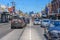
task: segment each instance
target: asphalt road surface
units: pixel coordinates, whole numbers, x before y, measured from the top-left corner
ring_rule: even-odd
[[[10,32],[14,30],[11,29],[11,27],[10,23],[0,23],[0,38],[1,38],[6,35]]]
[[[29,23],[25,28],[21,29],[15,29],[13,30],[9,27],[11,26],[9,22],[9,24],[0,24],[1,25],[0,28],[0,38],[1,36],[0,40],[46,40],[43,34],[44,34],[44,32],[43,28],[40,27],[40,25],[33,25],[33,22],[30,21],[30,25]],[[3,25],[3,26],[2,27],[2,25]]]
[[[31,26],[27,26],[26,28],[20,29],[16,29],[12,31],[0,39],[1,40],[46,40],[44,36],[43,37],[43,33],[44,33],[42,28],[39,27],[41,26],[35,25]]]
[[[21,36],[20,40],[46,40],[43,34],[44,34],[44,30],[41,28],[39,27],[41,26],[35,25],[34,26],[26,27],[24,31],[22,36]]]

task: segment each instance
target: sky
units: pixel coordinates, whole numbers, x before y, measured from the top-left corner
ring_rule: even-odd
[[[33,11],[36,12],[40,12],[44,9],[47,4],[51,2],[51,0],[14,0],[15,2],[17,11],[18,10],[20,10],[24,12],[29,12]],[[0,4],[4,5],[8,5],[8,3],[10,7],[11,5],[11,3],[13,0],[0,0]]]

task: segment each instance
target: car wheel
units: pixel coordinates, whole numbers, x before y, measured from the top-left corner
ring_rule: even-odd
[[[11,26],[11,29],[14,29],[17,28],[12,25]]]
[[[24,23],[22,25],[23,27],[27,27],[25,26],[28,24]]]
[[[25,24],[24,26],[25,28],[27,24]]]
[[[42,29],[42,24],[41,27]]]
[[[11,29],[14,29],[13,25],[12,27],[11,25]]]
[[[46,34],[44,34],[44,37],[47,39],[48,38]]]

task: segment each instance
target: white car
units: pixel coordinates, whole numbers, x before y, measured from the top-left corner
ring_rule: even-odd
[[[49,26],[50,24],[50,19],[42,19],[41,23],[41,27],[43,27],[44,28]]]
[[[37,24],[40,25],[41,23],[41,19],[39,19],[35,18],[33,22],[33,24]]]

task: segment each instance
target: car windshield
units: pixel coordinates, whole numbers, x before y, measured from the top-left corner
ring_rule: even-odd
[[[39,21],[41,19],[39,18],[34,18],[35,21]]]
[[[39,21],[39,19],[34,20],[37,21]]]
[[[18,17],[16,16],[12,17],[15,19],[18,19]]]
[[[33,18],[36,19],[41,19],[39,18]]]
[[[42,20],[45,22],[49,22],[49,20]]]
[[[14,16],[13,19],[20,19],[18,16]]]
[[[52,17],[52,19],[51,23],[55,25],[56,26],[60,26],[60,17]]]
[[[50,19],[55,20],[60,20],[60,16],[56,17],[57,16],[54,16],[50,17]]]

